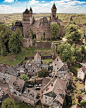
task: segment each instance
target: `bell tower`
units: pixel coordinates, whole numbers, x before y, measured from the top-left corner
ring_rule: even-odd
[[[57,9],[55,5],[55,3],[54,3],[51,9],[52,13],[52,17],[51,15],[52,19],[51,17],[52,21],[54,21],[56,20],[56,13]]]

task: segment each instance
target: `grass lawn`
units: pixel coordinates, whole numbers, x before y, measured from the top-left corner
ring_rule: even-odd
[[[28,105],[24,103],[16,103],[15,107],[16,105],[16,108],[33,108],[33,107]]]
[[[45,59],[41,61],[48,63],[50,62],[53,62],[53,59]]]
[[[12,66],[17,64],[21,62],[25,57],[34,56],[34,53],[37,52],[41,52],[41,55],[44,56],[50,56],[50,55],[53,50],[54,49],[48,48],[44,48],[46,49],[42,48],[38,49],[39,48],[35,48],[31,47],[33,48],[22,48],[22,50],[19,54],[15,55],[12,55],[10,54],[6,56],[0,56],[0,63],[7,64]],[[16,60],[13,60],[14,59]]]
[[[74,75],[73,77],[73,81],[74,81],[76,77]]]
[[[77,88],[79,91],[79,88],[84,88],[84,85],[79,83],[78,81],[77,83]]]

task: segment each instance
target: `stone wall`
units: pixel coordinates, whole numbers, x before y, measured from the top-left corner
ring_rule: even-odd
[[[51,48],[51,42],[35,42],[35,47],[38,48]]]
[[[24,38],[22,42],[23,46],[23,47],[28,48],[29,46],[33,46],[33,40],[29,38]]]

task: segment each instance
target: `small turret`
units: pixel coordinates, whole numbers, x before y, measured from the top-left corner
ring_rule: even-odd
[[[22,13],[29,14],[29,11],[26,7],[26,10]]]
[[[32,8],[30,6],[30,11],[32,11]]]
[[[29,10],[30,16],[31,17],[32,17],[32,13],[33,13],[31,6],[30,8],[30,12]]]

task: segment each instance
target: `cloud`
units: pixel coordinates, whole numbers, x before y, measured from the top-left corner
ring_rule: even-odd
[[[4,14],[13,13],[22,13],[25,9],[26,8],[18,7],[14,7],[7,5],[0,5],[0,14]]]
[[[6,2],[11,3],[15,1],[13,0],[6,0],[3,2]]]
[[[28,1],[30,2],[14,2],[13,4],[9,5],[0,5],[0,13],[16,13],[23,12],[26,8],[26,4],[28,7],[29,9],[31,5],[32,8],[34,13],[41,13],[50,12],[51,14],[51,8],[54,2],[53,1],[49,2],[44,1],[32,0]],[[55,2],[57,9],[57,14],[58,12],[61,13],[86,13],[86,2],[84,1],[69,0],[62,0],[58,1],[59,0],[55,1]],[[11,1],[9,2],[13,1],[15,0],[6,0],[4,1]],[[16,0],[14,1],[18,1]]]
[[[39,1],[34,0],[30,0],[32,1],[29,1],[29,5],[34,5],[39,3]]]
[[[46,1],[41,1],[44,3]]]

